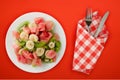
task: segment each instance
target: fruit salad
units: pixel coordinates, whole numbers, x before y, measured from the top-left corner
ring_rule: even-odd
[[[19,24],[16,30],[13,31],[13,36],[15,39],[15,43],[13,45],[14,50],[17,57],[18,61],[24,64],[28,64],[34,66],[40,66],[43,62],[48,63],[55,62],[57,57],[57,53],[59,52],[61,45],[61,43],[59,39],[59,35],[53,31],[54,27],[55,27],[53,22],[49,20],[50,21],[45,21],[44,18],[40,17],[36,17],[38,18],[35,18],[33,22],[25,21]]]

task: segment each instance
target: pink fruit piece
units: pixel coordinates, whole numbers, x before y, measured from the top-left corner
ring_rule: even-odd
[[[25,50],[23,52],[22,50],[22,55],[27,59],[34,59],[34,55],[33,57],[32,53],[29,53],[29,51]]]
[[[35,32],[36,34],[37,28],[37,27],[30,27],[30,32],[34,34]]]
[[[45,39],[48,37],[49,37],[49,33],[47,31],[43,31],[40,36],[40,39],[44,40]]]
[[[18,52],[20,49],[20,48],[17,44],[13,44],[13,48],[16,54],[18,54]]]
[[[15,37],[17,39],[19,39],[20,34],[16,31],[13,31],[12,33],[14,38]]]
[[[36,52],[33,53],[34,59],[38,59]]]
[[[23,31],[29,34],[31,31],[29,27],[23,27]]]
[[[52,59],[54,63],[56,60],[56,56]]]
[[[41,41],[48,42],[52,36],[52,33],[45,31],[41,33],[40,38]]]
[[[46,21],[46,27],[47,31],[51,31],[53,29],[53,25],[54,25],[52,21]]]
[[[56,40],[59,40],[60,38],[58,34],[56,33],[55,32],[54,36]]]
[[[18,53],[17,56],[18,61],[20,61],[20,55]]]
[[[40,31],[45,31],[45,23],[41,22],[43,23],[39,23],[38,26],[37,30]]]
[[[26,63],[28,64],[32,64],[32,60],[31,59],[27,59]]]
[[[42,17],[38,17],[34,19],[35,23],[38,24],[45,21],[44,20]]]
[[[56,58],[56,52],[53,50],[48,50],[47,52],[46,50],[45,56],[50,59],[54,58],[55,56]]]
[[[34,66],[40,66],[41,64],[41,59],[33,59],[32,64]]]
[[[22,55],[18,55],[18,61],[24,64],[28,63],[27,62],[27,59]]]

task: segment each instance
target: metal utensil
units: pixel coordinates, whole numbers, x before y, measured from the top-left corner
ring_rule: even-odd
[[[87,29],[89,33],[90,32],[90,28],[89,27],[92,22],[92,9],[91,8],[87,8],[86,12],[86,16],[85,21],[87,25]]]
[[[109,11],[107,11],[104,15],[100,22],[100,23],[97,30],[96,31],[94,35],[95,39],[97,37],[103,28],[103,26],[108,17],[109,13]]]

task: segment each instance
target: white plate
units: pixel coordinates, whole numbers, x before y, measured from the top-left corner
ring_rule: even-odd
[[[39,73],[47,71],[51,69],[57,65],[59,63],[63,56],[65,51],[66,45],[66,37],[63,29],[61,25],[56,19],[49,15],[44,13],[38,12],[29,12],[31,13],[27,13],[17,18],[10,26],[6,35],[6,47],[7,53],[10,59],[13,63],[14,64],[19,68],[24,71],[34,73]],[[37,67],[32,67],[31,65],[23,64],[19,62],[18,61],[13,49],[12,46],[14,42],[13,36],[12,35],[12,31],[15,30],[20,23],[27,20],[31,22],[33,21],[35,17],[42,17],[46,20],[52,20],[54,23],[55,24],[54,31],[59,34],[61,43],[62,44],[61,47],[60,51],[58,53],[56,61],[52,63],[47,63],[41,65],[43,66]]]

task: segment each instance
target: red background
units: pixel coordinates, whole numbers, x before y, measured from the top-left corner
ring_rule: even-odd
[[[120,78],[120,46],[119,48],[120,42],[120,12],[119,7],[120,9],[120,0],[1,0],[0,3],[0,78]],[[44,73],[42,73],[34,74],[25,72],[17,68],[10,60],[7,55],[5,47],[5,39],[6,33],[11,23],[19,16],[23,14],[32,11],[38,11],[47,13],[53,16],[54,17],[61,23],[66,34],[67,40],[67,45],[65,54],[63,58],[59,64],[51,70]],[[109,18],[106,23],[108,29],[110,33],[110,34],[109,38],[105,46],[105,48],[94,69],[90,75],[86,75],[82,73],[73,71],[72,68],[72,63],[74,46],[75,38],[76,27],[78,20],[84,17],[85,15],[85,11],[87,7],[91,7],[94,11],[97,9],[102,16],[108,9],[110,11],[110,15]]]

